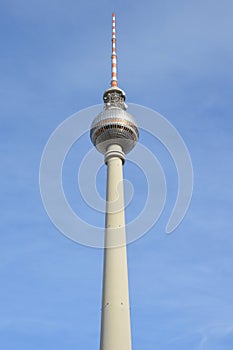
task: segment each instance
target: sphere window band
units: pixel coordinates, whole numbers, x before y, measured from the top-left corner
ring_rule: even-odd
[[[131,129],[125,126],[118,124],[110,124],[103,126],[96,130],[94,135],[93,137],[93,141],[95,141],[99,135],[103,132],[108,129],[113,129],[113,128],[127,131],[128,132],[132,135],[133,140],[136,142],[138,138],[138,137],[135,136],[135,132],[138,132],[136,128],[132,125],[129,126],[134,129],[135,131],[132,131]],[[94,131],[94,129],[92,129],[91,138]]]

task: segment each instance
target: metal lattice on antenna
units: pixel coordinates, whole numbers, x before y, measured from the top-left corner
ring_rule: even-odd
[[[112,13],[112,54],[111,59],[112,57],[112,76],[111,85],[112,87],[116,87],[118,86],[117,77],[117,63],[116,46],[116,18],[115,13]]]

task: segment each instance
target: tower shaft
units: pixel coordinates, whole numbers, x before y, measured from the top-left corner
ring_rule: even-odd
[[[120,146],[116,145],[110,145],[105,156],[105,161],[107,165],[107,192],[106,197],[107,201],[106,208],[105,241],[104,258],[103,287],[102,301],[101,332],[100,350],[131,350],[131,340],[130,317],[129,302],[128,279],[126,240],[124,206],[124,196],[122,168],[122,150]]]

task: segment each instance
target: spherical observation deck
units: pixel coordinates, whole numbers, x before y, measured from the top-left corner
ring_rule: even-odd
[[[133,116],[126,111],[125,95],[122,89],[116,88],[109,88],[104,94],[104,99],[105,105],[103,111],[97,115],[92,123],[90,133],[90,137],[92,142],[99,152],[105,154],[109,146],[115,144],[121,146],[122,150],[125,154],[129,152],[135,145],[138,139],[139,134],[136,122]]]

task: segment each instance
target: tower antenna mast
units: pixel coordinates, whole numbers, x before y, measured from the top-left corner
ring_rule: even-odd
[[[118,86],[117,75],[117,62],[116,45],[116,18],[115,13],[112,13],[112,54],[111,58],[112,64],[112,76],[111,85],[112,87],[116,87]]]

